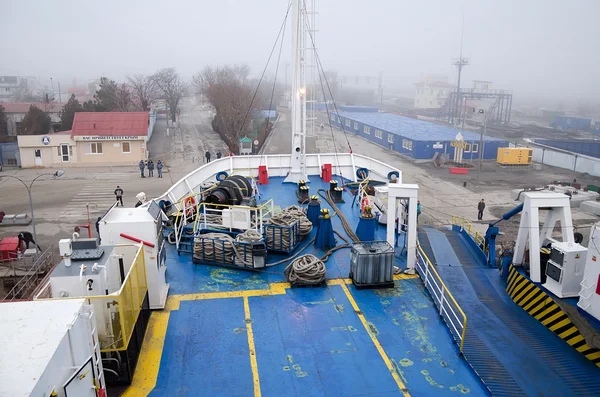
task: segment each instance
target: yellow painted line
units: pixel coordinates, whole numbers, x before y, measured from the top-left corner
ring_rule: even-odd
[[[148,395],[155,388],[160,365],[167,329],[170,313],[169,311],[153,312],[149,320],[138,362],[136,368],[131,386],[125,392],[122,397],[136,397]]]
[[[565,339],[565,340],[573,334],[573,333],[578,332],[579,332],[577,328],[573,325],[573,326],[565,331],[558,335],[561,339]]]
[[[394,368],[390,360],[385,351],[376,337],[371,331],[365,318],[363,313],[360,310],[356,302],[352,296],[348,288],[345,283],[340,283],[341,287],[346,295],[352,306],[362,323],[365,329],[370,337],[397,384],[402,393],[406,397],[410,397],[410,395],[407,388]]]
[[[586,356],[589,360],[593,360],[599,358],[600,358],[600,351],[592,353],[586,355]]]
[[[250,312],[248,297],[243,296],[245,318],[247,333],[249,349],[251,369],[252,370],[254,390],[254,397],[261,397],[259,374],[256,355]]]
[[[577,343],[584,340],[584,337],[580,334],[566,341],[568,344],[572,346]]]
[[[554,332],[554,331],[559,329],[571,323],[570,319],[568,317],[556,324],[550,327],[549,329]]]

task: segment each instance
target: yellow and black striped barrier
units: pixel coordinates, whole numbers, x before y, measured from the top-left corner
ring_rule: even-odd
[[[511,263],[509,270],[508,284],[506,290],[513,301],[566,342],[590,360],[600,367],[600,350],[589,346],[586,342],[584,337],[576,326],[570,319],[565,311],[547,293],[517,271]]]

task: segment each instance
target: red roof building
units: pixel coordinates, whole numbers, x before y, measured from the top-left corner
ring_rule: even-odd
[[[75,114],[71,137],[135,137],[139,138],[148,136],[149,118],[147,112],[79,112]]]
[[[37,107],[49,113],[58,113],[63,109],[64,103],[57,102],[41,103],[16,103],[0,102],[0,105],[5,109],[5,113],[9,114],[14,113],[27,113],[32,105]]]

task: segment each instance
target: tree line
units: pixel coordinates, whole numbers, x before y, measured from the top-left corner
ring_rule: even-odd
[[[163,99],[168,107],[170,120],[175,121],[180,101],[187,94],[188,85],[174,68],[164,68],[149,76],[138,74],[127,77],[127,82],[120,83],[105,77],[101,78],[99,88],[91,100],[81,103],[72,95],[59,114],[63,130],[71,130],[75,113],[80,112],[124,112],[147,111],[154,100]]]

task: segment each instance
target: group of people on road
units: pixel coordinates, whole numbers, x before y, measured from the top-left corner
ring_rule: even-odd
[[[144,160],[140,160],[139,165],[140,172],[141,174],[141,178],[145,178],[144,171],[147,167],[149,177],[153,177],[154,173],[155,165],[152,159],[150,159],[145,162]],[[158,178],[162,178],[162,174],[163,164],[161,160],[159,159],[156,164],[156,168],[158,173]]]
[[[207,150],[205,154],[206,162],[207,163],[209,163],[211,160],[211,155],[210,151]],[[219,149],[216,154],[217,159],[219,159],[223,157],[223,155]]]

